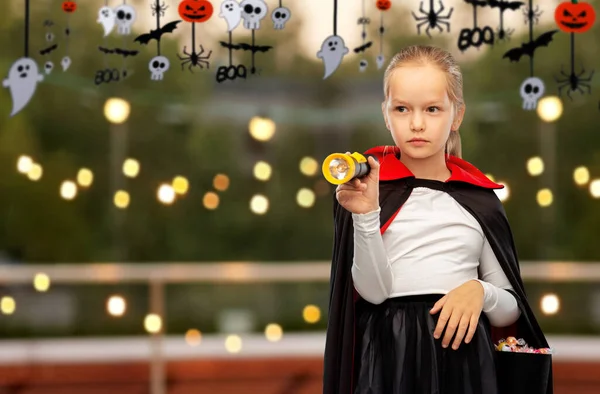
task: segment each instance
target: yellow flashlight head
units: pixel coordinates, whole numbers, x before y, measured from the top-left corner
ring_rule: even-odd
[[[338,185],[345,183],[358,176],[363,176],[367,174],[370,167],[365,156],[357,152],[351,154],[339,153],[330,154],[323,162],[322,171],[325,179],[332,184]]]

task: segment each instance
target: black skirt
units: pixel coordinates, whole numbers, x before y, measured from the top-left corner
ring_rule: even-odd
[[[432,315],[428,312],[443,295],[415,295],[388,299],[381,304],[375,305],[360,299],[356,301],[356,324],[353,387],[353,394],[498,394],[494,350],[490,334],[489,322],[482,311],[476,332],[470,344],[464,344],[464,339],[457,350],[452,349],[454,337],[447,348],[441,347],[445,332],[437,340],[433,336],[440,313]]]

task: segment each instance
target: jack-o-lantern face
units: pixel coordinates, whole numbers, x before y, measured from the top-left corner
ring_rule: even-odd
[[[72,1],[64,1],[62,4],[62,10],[67,13],[72,13],[76,11],[77,7],[77,6],[76,2]]]
[[[182,0],[179,5],[178,10],[180,17],[184,20],[188,22],[196,23],[200,23],[208,21],[212,16],[214,10],[212,4],[207,0]]]
[[[595,12],[593,8],[589,3],[583,2],[574,3],[570,2],[563,2],[558,5],[555,11],[555,15],[554,15],[557,26],[563,31],[570,33],[582,33],[588,31],[592,26],[595,20]]]
[[[376,3],[376,7],[381,11],[386,11],[390,9],[391,7],[391,0],[377,0]]]

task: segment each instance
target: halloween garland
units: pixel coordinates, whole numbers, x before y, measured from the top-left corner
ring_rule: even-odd
[[[380,19],[379,36],[380,42],[379,49],[379,53],[376,58],[377,68],[380,69],[384,66],[385,58],[383,51],[383,37],[385,32],[384,21],[384,13],[390,9],[392,4],[391,5],[391,0],[376,0],[376,6],[380,13]]]
[[[229,66],[220,66],[217,71],[216,80],[218,83],[239,78],[245,79],[247,76],[247,69],[245,65],[233,65],[233,50],[251,51],[251,59],[250,74],[260,74],[259,69],[257,71],[255,57],[257,52],[267,53],[273,46],[260,46],[256,45],[256,30],[261,29],[261,23],[268,13],[268,5],[262,0],[244,0],[239,4],[234,0],[225,0],[222,4],[220,16],[226,21],[229,35],[229,42],[220,41],[221,46],[228,49],[229,53]],[[232,41],[232,32],[241,23],[245,29],[251,30],[252,40],[251,44],[244,43],[234,44]],[[281,19],[289,19],[291,14],[282,15],[280,10],[278,16]],[[272,15],[272,20],[275,20],[275,10]]]
[[[161,42],[161,38],[163,34],[171,33],[177,28],[177,24],[181,22],[181,20],[172,21],[161,27],[160,22],[160,17],[165,15],[164,13],[168,7],[164,3],[160,4],[159,0],[155,0],[151,5],[152,15],[156,17],[156,29],[136,37],[134,41],[138,42],[142,45],[147,45],[152,40],[156,40],[157,44],[157,54],[149,61],[148,68],[150,72],[150,79],[154,81],[162,81],[164,77],[164,73],[168,71],[170,67],[170,62],[168,58],[162,55],[160,46]]]
[[[77,9],[77,5],[76,1],[64,1],[62,4],[62,10],[67,14],[66,21],[66,27],[64,31],[65,37],[65,53],[61,61],[61,65],[64,72],[70,67],[71,63],[71,59],[69,53],[69,44],[71,33],[70,20],[71,16]]]
[[[444,5],[441,0],[439,0],[440,8],[436,12],[435,7],[434,0],[429,0],[429,10],[424,10],[423,6],[424,2],[421,0],[419,11],[424,16],[417,16],[414,12],[410,11],[417,23],[417,32],[420,36],[422,26],[427,25],[425,32],[431,39],[430,29],[439,29],[440,33],[443,33],[442,25],[446,26],[448,32],[450,32],[450,24],[449,20],[453,12],[453,7],[450,8],[447,15],[440,15],[445,9]]]
[[[591,93],[591,83],[595,70],[591,70],[590,74],[586,76],[585,68],[582,65],[580,73],[575,74],[575,34],[583,33],[589,30],[595,21],[595,12],[592,6],[586,2],[578,2],[578,0],[570,0],[559,4],[555,11],[555,20],[558,26],[561,30],[570,34],[570,74],[566,74],[561,66],[561,78],[554,77],[556,81],[559,85],[558,89],[560,97],[564,88],[568,88],[566,94],[572,100],[571,92],[578,91],[585,94],[584,87],[590,95]]]
[[[458,49],[463,52],[471,47],[479,48],[482,44],[490,45],[494,45],[494,32],[492,28],[488,26],[479,27],[477,17],[477,7],[482,7],[491,6],[491,3],[486,0],[463,0],[468,4],[472,5],[473,9],[473,28],[465,28],[461,29],[458,39]]]
[[[131,34],[131,28],[136,19],[137,13],[135,9],[124,0],[122,4],[113,9],[108,6],[108,0],[105,0],[105,5],[99,9],[97,23],[102,24],[104,35],[104,45],[98,47],[98,50],[103,53],[104,64],[104,68],[97,70],[93,80],[96,85],[100,85],[104,83],[119,82],[126,78],[130,73],[127,69],[127,58],[131,56],[135,56],[140,52],[136,50],[129,50],[126,45],[127,41],[127,37]],[[122,47],[109,48],[108,44],[108,37],[115,27],[117,28],[117,34],[123,37],[123,43]],[[108,55],[116,55],[122,57],[122,62],[121,69],[114,67],[110,67],[108,61]]]
[[[45,29],[45,40],[48,46],[39,50],[39,54],[45,57],[50,58],[52,52],[58,48],[58,44],[54,42],[56,38],[52,28],[54,26],[54,22],[49,18],[44,21],[43,25]],[[50,59],[45,62],[44,66],[44,70],[46,74],[50,74],[54,67],[54,63]],[[49,3],[49,12],[52,8],[52,0]]]
[[[538,7],[533,8],[533,0],[529,0],[528,7],[524,10],[529,29],[529,41],[523,44],[519,47],[513,48],[507,51],[502,58],[507,58],[512,62],[518,62],[524,56],[528,56],[530,65],[529,69],[529,77],[522,82],[519,89],[520,95],[523,101],[522,109],[531,111],[537,109],[537,103],[545,91],[545,86],[543,81],[539,78],[534,76],[534,55],[537,48],[544,46],[548,46],[552,40],[554,35],[558,30],[549,31],[542,34],[535,40],[533,38],[533,25],[538,22],[539,17],[541,13]]]
[[[18,113],[26,106],[33,96],[39,82],[43,81],[44,75],[39,72],[38,65],[33,59],[29,57],[29,34],[30,12],[30,0],[25,0],[25,15],[24,50],[24,56],[15,61],[10,67],[7,78],[3,80],[3,87],[9,89],[13,105],[10,115],[11,117]]]
[[[187,52],[187,46],[184,46],[183,51],[184,57],[178,54],[183,71],[186,64],[188,65],[188,71],[193,72],[192,67],[198,67],[204,70],[204,64],[208,70],[210,66],[209,60],[212,53],[212,49],[206,55],[203,45],[199,45],[200,52],[196,52],[196,35],[195,31],[196,23],[205,23],[212,17],[214,10],[211,2],[207,0],[182,0],[179,5],[178,10],[180,16],[184,21],[192,24],[191,35],[191,52]]]
[[[354,52],[358,54],[362,52],[363,56],[359,63],[359,71],[364,72],[368,66],[368,61],[364,57],[365,52],[372,46],[372,41],[366,42],[367,37],[366,26],[370,23],[370,19],[366,17],[365,0],[361,0],[362,2],[362,16],[359,18],[357,23],[362,26],[362,31],[361,35],[362,41],[362,45],[358,46],[359,47],[354,48]]]
[[[324,75],[323,79],[326,79],[334,73],[340,65],[345,55],[349,53],[349,49],[345,45],[343,38],[337,35],[337,18],[338,0],[333,0],[334,5],[333,16],[333,34],[325,39],[322,44],[320,49],[317,53],[317,57],[323,61],[324,67]]]

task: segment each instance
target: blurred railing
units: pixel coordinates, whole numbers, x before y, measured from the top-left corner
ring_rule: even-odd
[[[320,262],[308,261],[306,262],[276,262],[262,263],[254,262],[180,263],[120,263],[29,265],[0,265],[0,285],[9,285],[30,284],[37,274],[43,273],[49,277],[53,284],[108,284],[141,283],[148,284],[150,312],[161,316],[165,315],[164,287],[168,284],[181,283],[208,283],[212,284],[235,283],[304,282],[325,282],[329,280],[331,263],[327,261]],[[600,283],[600,262],[521,262],[522,277],[525,281],[550,283],[557,282],[570,283],[577,282]],[[151,352],[150,394],[166,394],[164,354],[162,354],[164,335],[162,329],[149,336]]]

